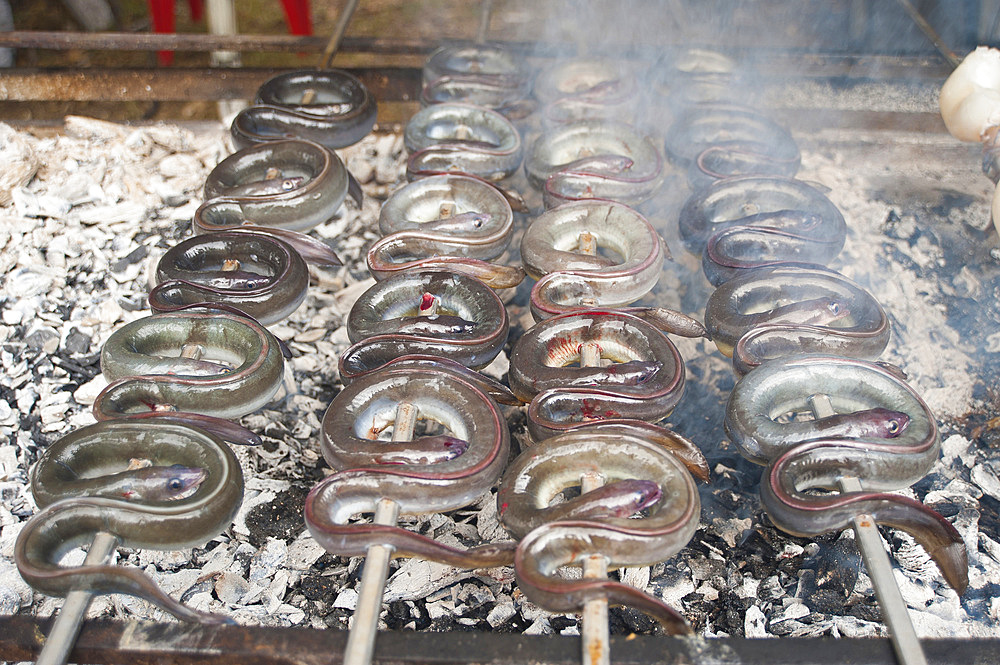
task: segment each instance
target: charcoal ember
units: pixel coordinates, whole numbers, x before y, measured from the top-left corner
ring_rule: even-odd
[[[385,620],[387,628],[391,630],[402,629],[410,620],[411,616],[409,607],[404,601],[394,601],[387,604],[388,610],[385,615]]]
[[[832,613],[843,609],[856,586],[862,566],[862,561],[851,531],[845,531],[843,535],[832,542],[822,545],[816,554],[800,562],[799,586],[794,595],[815,611]]]
[[[46,327],[38,329],[31,333],[25,338],[25,342],[30,349],[47,353],[52,353],[58,348],[59,340],[59,335],[53,329]]]
[[[731,635],[741,637],[746,636],[745,629],[745,619],[747,612],[754,604],[756,599],[750,598],[743,598],[733,591],[726,589],[721,591],[715,605],[715,610],[709,614],[716,629]]]
[[[609,630],[612,635],[645,634],[655,634],[659,626],[658,622],[649,616],[631,607],[623,606],[609,608]]]
[[[90,350],[92,340],[92,336],[80,331],[77,327],[72,327],[63,342],[63,347],[66,352],[77,356],[87,354]]]
[[[567,629],[571,629],[578,634],[579,621],[575,617],[565,616],[553,616],[548,619],[548,624],[552,630],[558,633],[564,633]],[[609,609],[609,619],[612,623],[611,631],[614,631],[614,620],[610,618],[614,608]]]
[[[148,253],[148,249],[146,245],[141,244],[127,254],[111,264],[110,268],[114,272],[123,272],[131,265],[138,263],[147,257]]]
[[[340,581],[332,577],[323,575],[306,575],[301,578],[298,589],[307,599],[322,602],[332,602],[340,588]]]
[[[348,630],[349,620],[353,613],[353,611],[336,608],[326,613],[323,619],[324,625],[328,628],[338,630]]]
[[[215,585],[213,579],[209,578],[210,579],[201,579],[190,586],[180,595],[179,600],[183,603],[190,601],[194,597],[200,594],[211,594]]]
[[[881,612],[874,597],[874,591],[856,599],[846,607],[846,616],[850,616],[866,622],[881,624],[882,620]]]
[[[306,495],[308,490],[297,486],[291,486],[288,490],[278,493],[272,501],[255,506],[246,516],[246,523],[250,532],[250,541],[256,548],[264,545],[269,537],[285,540],[293,539],[304,527],[302,516]]]

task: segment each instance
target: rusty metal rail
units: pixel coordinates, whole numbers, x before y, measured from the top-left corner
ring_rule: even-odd
[[[80,49],[93,50],[149,51],[170,50],[204,52],[222,50],[249,52],[322,52],[328,41],[327,37],[282,35],[220,35],[197,33],[181,33],[173,34],[109,32],[105,33],[91,33],[48,31],[0,31],[0,47],[31,48],[58,50]],[[434,44],[421,40],[389,39],[344,36],[340,51],[387,55],[426,55],[433,50]]]
[[[70,69],[12,68],[0,71],[0,101],[46,101],[59,100],[88,101],[190,101],[252,98],[260,84],[284,70],[264,68]],[[373,68],[351,69],[379,100],[407,101],[418,97],[420,86],[420,72],[416,68]]]
[[[0,31],[0,47],[60,50],[80,49],[88,50],[153,51],[168,50],[206,52],[221,50],[247,52],[286,52],[321,53],[328,42],[326,37],[279,35],[217,35],[198,33],[172,34],[109,32],[97,33],[42,31]],[[922,56],[854,55],[804,52],[785,49],[734,49],[730,54],[742,61],[752,61],[757,69],[774,74],[806,78],[815,77],[874,78],[892,80],[939,78],[943,81],[953,68],[939,58]],[[419,39],[345,36],[337,52],[378,56],[424,56],[436,49],[438,42]],[[504,41],[503,46],[512,51],[546,58],[576,55],[578,46],[574,44]],[[631,59],[655,59],[670,51],[671,45],[657,45],[656,49],[632,44],[608,45],[615,57]]]
[[[71,656],[71,662],[132,665],[313,665],[340,663],[347,637],[346,631],[232,626],[214,627],[173,623],[110,622],[86,621]],[[895,662],[888,639],[784,639],[693,638],[634,636],[611,638],[615,664],[628,665],[709,663],[713,665],[757,664],[778,665],[882,665]],[[398,631],[380,633],[374,656],[376,665],[455,665],[473,663],[495,665],[579,665],[579,639],[575,637],[518,635],[490,633],[449,633],[447,647],[442,648],[442,634]],[[49,618],[0,616],[0,661],[33,661],[50,626]],[[995,662],[1000,646],[1000,639],[973,640],[939,639],[922,642],[931,665],[975,665]]]

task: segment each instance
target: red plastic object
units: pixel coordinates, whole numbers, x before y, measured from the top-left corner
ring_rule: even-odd
[[[175,32],[174,0],[149,0],[149,5],[151,14],[153,31],[156,33],[171,33]],[[161,66],[166,66],[171,64],[173,60],[173,51],[158,51],[158,61]]]
[[[294,35],[312,35],[312,30],[311,17],[309,4],[309,0],[282,0],[282,2],[290,32]]]
[[[285,16],[290,32],[295,35],[312,35],[312,27],[309,0],[282,0]],[[152,21],[153,31],[157,33],[174,33],[176,27],[174,8],[175,0],[148,0]],[[192,20],[199,21],[203,18],[204,8],[202,0],[187,0]],[[158,58],[160,65],[167,66],[173,63],[173,51],[159,51]]]

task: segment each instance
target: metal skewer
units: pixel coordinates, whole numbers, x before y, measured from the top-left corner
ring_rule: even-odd
[[[485,42],[489,27],[492,11],[493,0],[482,0],[480,7],[480,21],[476,38],[476,42],[481,44]]]
[[[93,592],[86,590],[75,590],[68,593],[36,661],[37,665],[65,665],[75,642],[87,610],[93,598]],[[84,561],[83,566],[96,566],[108,563],[116,550],[119,541],[116,536],[105,532],[98,532],[94,538]]]
[[[872,582],[884,621],[890,633],[890,638],[898,659],[902,665],[926,665],[927,661],[909,616],[908,611],[892,572],[891,563],[875,522],[870,515],[856,515],[853,520],[855,539]],[[825,394],[814,394],[809,397],[809,404],[816,418],[828,417],[836,414],[829,396]],[[840,478],[839,483],[841,492],[857,492],[863,489],[858,478],[849,476]]]
[[[586,601],[582,611],[581,624],[582,658],[583,665],[608,665],[610,661],[608,610],[608,602],[606,598],[597,598]],[[583,578],[588,579],[601,579],[607,577],[607,558],[600,554],[594,554],[585,558],[582,563]],[[580,345],[580,367],[595,367],[600,365],[601,357],[601,348],[596,342],[588,341]],[[605,476],[596,472],[589,472],[581,475],[581,492],[586,493],[597,489],[605,484]],[[580,251],[591,254],[596,253],[596,241],[590,233],[586,243],[581,233]]]
[[[911,19],[945,59],[953,68],[958,66],[962,60],[951,50],[934,28],[909,0],[898,0],[899,4]]]
[[[234,0],[208,0],[206,7],[206,15],[209,31],[212,35],[238,35],[237,19]],[[240,67],[241,63],[240,53],[236,51],[223,50],[211,51],[211,62],[213,67]],[[217,104],[219,117],[225,121],[246,107],[246,102],[242,100],[219,100]]]
[[[349,23],[359,4],[359,0],[347,0],[343,10],[339,16],[330,39],[325,48],[322,56],[320,69],[329,69],[333,58],[338,50]]]
[[[608,600],[604,597],[586,601],[582,613],[581,623],[582,657],[583,665],[609,665],[610,659]],[[607,558],[603,555],[597,554],[586,557],[582,563],[583,579],[601,579],[607,577]],[[598,489],[605,484],[605,477],[598,473],[586,473],[581,478],[581,491],[584,493]]]
[[[377,544],[369,547],[366,556],[360,584],[357,603],[348,637],[343,660],[344,665],[368,665],[372,660],[378,623],[393,547],[386,545]],[[417,406],[407,402],[401,402],[397,407],[391,441],[408,441],[412,439],[417,416]],[[384,497],[376,505],[372,524],[383,525],[395,525],[400,511],[399,503]]]

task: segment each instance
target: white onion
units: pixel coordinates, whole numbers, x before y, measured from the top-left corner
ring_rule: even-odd
[[[986,47],[979,47],[964,59],[942,86],[939,99],[941,115],[948,130],[952,135],[962,141],[973,142],[981,141],[989,130],[1000,125],[1000,50]]]

